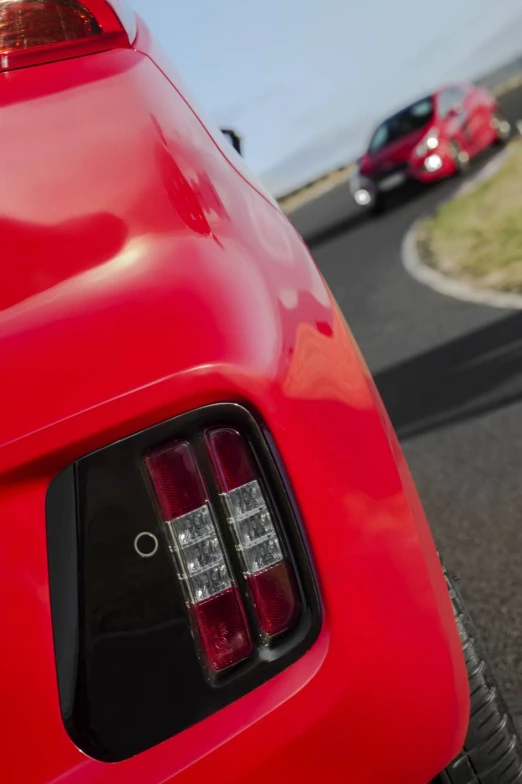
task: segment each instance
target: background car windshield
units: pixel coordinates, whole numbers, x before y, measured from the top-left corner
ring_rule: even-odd
[[[433,99],[430,96],[417,102],[391,117],[382,123],[376,130],[370,142],[369,149],[370,153],[375,153],[393,142],[407,135],[416,130],[423,128],[433,117]]]

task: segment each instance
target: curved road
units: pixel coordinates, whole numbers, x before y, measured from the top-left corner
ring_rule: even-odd
[[[450,569],[460,576],[463,591],[488,648],[508,700],[517,715],[522,716],[522,312],[513,312],[465,303],[438,294],[412,280],[402,266],[400,252],[402,237],[414,221],[452,193],[457,183],[448,181],[401,203],[377,219],[359,215],[352,206],[347,186],[342,186],[290,215],[292,222],[304,236],[341,307],[373,373],[407,457],[439,547]],[[513,122],[522,117],[522,88],[507,94],[502,100],[504,109]]]

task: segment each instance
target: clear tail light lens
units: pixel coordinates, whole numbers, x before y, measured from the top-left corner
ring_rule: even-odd
[[[208,432],[207,438],[218,482],[227,510],[229,519],[259,627],[263,635],[269,638],[282,633],[293,626],[299,613],[300,603],[292,567],[285,557],[284,547],[275,525],[255,469],[243,439],[237,431],[225,427]]]
[[[72,0],[0,0],[0,71],[48,62],[106,50],[117,47],[130,47],[128,36],[117,15],[105,0],[85,0],[85,4]]]
[[[169,543],[185,593],[201,649],[210,670],[218,672],[236,664],[250,655],[253,649],[239,593],[226,558],[218,527],[190,446],[187,442],[178,442],[147,456],[146,463],[165,525]]]

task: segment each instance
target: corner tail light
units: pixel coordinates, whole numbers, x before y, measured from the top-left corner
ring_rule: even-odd
[[[204,720],[260,688],[270,691],[270,682],[307,655],[321,633],[324,615],[305,528],[274,438],[243,405],[225,402],[198,407],[119,439],[73,461],[51,480],[45,499],[45,528],[54,655],[61,720],[67,736],[82,753],[105,764],[119,763],[179,735]]]
[[[209,670],[217,673],[247,658],[253,649],[239,592],[233,578],[213,511],[191,447],[188,442],[177,442],[147,456],[146,463],[155,492],[170,548],[186,598],[199,647]]]
[[[285,553],[285,547],[267,502],[256,467],[239,432],[227,427],[208,431],[207,439],[218,484],[227,511],[228,519],[244,574],[252,605],[261,634],[266,638],[272,638],[290,629],[295,623],[300,610],[300,600],[292,567]]]
[[[130,48],[129,36],[113,7],[105,0],[26,0],[0,0],[0,71],[39,64],[117,48]]]

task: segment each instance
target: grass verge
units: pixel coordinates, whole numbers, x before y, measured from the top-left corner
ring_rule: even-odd
[[[436,213],[421,224],[418,236],[418,248],[424,262],[445,274],[465,281],[477,287],[502,291],[522,293],[522,140],[517,140],[500,170],[489,179],[477,184],[472,190],[458,196],[441,206]]]

